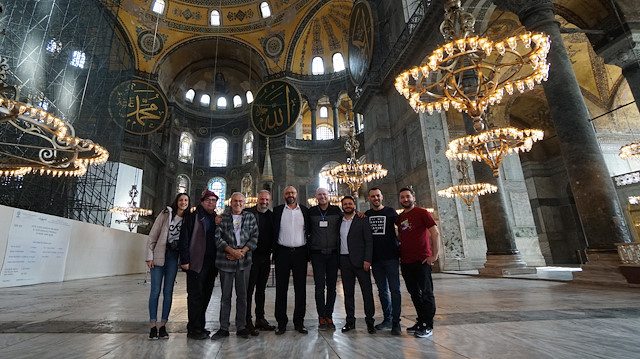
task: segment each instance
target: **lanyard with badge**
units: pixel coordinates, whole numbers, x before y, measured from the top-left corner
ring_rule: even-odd
[[[324,214],[318,205],[318,209],[319,211],[321,216],[321,220],[319,222],[319,227],[322,228],[327,228],[328,226],[328,222],[325,218],[328,212],[328,207]]]

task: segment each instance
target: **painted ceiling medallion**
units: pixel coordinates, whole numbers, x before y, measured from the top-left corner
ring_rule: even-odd
[[[279,61],[280,57],[284,50],[285,45],[284,40],[284,31],[281,31],[268,38],[261,38],[259,39],[267,56],[277,63]]]
[[[151,57],[156,55],[163,51],[164,44],[167,39],[167,35],[163,34],[154,34],[151,30],[146,30],[141,27],[137,27],[137,31],[138,35],[137,42],[138,46],[144,55],[146,60],[149,61]]]

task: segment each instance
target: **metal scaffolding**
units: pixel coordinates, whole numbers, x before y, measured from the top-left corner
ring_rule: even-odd
[[[8,68],[4,82],[18,87],[17,99],[32,103],[70,122],[76,130],[76,136],[89,139],[105,147],[110,153],[110,161],[118,162],[122,146],[124,130],[109,119],[109,94],[119,83],[132,78],[134,72],[132,51],[118,27],[116,18],[120,4],[120,0],[5,0],[0,18],[0,29],[4,29],[4,35],[0,35],[0,56],[6,59]],[[113,205],[118,166],[110,163],[96,167],[91,165],[86,175],[80,178],[54,178],[32,174],[21,177],[0,177],[0,204],[64,217],[107,226],[110,219],[109,208]],[[0,141],[6,141],[13,132],[0,127]]]

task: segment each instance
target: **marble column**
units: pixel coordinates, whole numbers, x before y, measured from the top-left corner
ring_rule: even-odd
[[[585,236],[587,240],[589,261],[583,268],[583,272],[575,272],[574,280],[593,282],[619,282],[624,279],[617,268],[619,262],[615,243],[632,241],[622,215],[622,210],[620,206],[592,125],[588,121],[590,117],[568,55],[561,36],[559,24],[555,19],[552,0],[492,0],[499,8],[516,13],[522,23],[528,30],[545,32],[551,39],[551,49],[548,55],[550,65],[549,80],[543,83],[544,90],[558,137],[561,142],[561,151]]]
[[[448,137],[446,121],[446,115],[438,113],[432,115],[424,114],[419,115],[422,135],[427,159],[430,189],[432,201],[436,210],[435,217],[439,224],[443,246],[440,259],[443,264],[443,269],[449,271],[474,269],[466,250],[466,225],[463,217],[468,208],[457,198],[451,199],[438,196],[437,191],[459,183],[452,173],[451,162],[445,157],[445,152],[448,141]]]
[[[334,135],[334,139],[339,139],[339,120],[338,103],[335,103],[333,107],[333,121]]]
[[[515,237],[513,230],[513,220],[508,216],[506,194],[501,177],[493,177],[493,169],[483,162],[472,161],[472,167],[476,183],[489,183],[498,187],[498,192],[478,197],[479,206],[481,211],[487,249],[487,259],[483,268],[479,268],[479,273],[483,275],[495,276],[536,273],[536,268],[528,268],[516,246]],[[471,134],[476,134],[473,124],[473,120],[467,113],[463,114],[466,133]]]
[[[310,105],[311,124],[311,138],[314,142],[316,139],[316,126],[317,128],[316,121],[316,114],[317,110],[315,106],[311,107]]]

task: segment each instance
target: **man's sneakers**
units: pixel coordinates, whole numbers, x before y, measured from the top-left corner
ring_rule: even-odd
[[[414,335],[417,338],[424,338],[431,337],[433,333],[432,328],[429,328],[423,325],[424,326],[421,326],[415,330]]]
[[[390,320],[386,319],[384,319],[383,322],[379,323],[380,324],[375,325],[375,329],[378,330],[382,331],[383,330],[387,330],[392,329],[392,324]]]
[[[158,337],[158,332],[157,327],[151,327],[149,335],[149,339],[152,340],[156,340],[160,337]]]
[[[433,333],[433,329],[428,327],[425,325],[418,323],[417,322],[414,326],[407,328],[407,333],[411,335],[413,335],[418,338],[424,338],[431,337]]]
[[[394,322],[392,325],[391,329],[391,333],[392,335],[396,335],[398,336],[402,335],[401,331],[401,327],[399,322]]]
[[[211,336],[211,340],[218,340],[229,336],[229,332],[228,330],[220,329],[218,331]],[[249,334],[247,330],[247,338]],[[240,333],[237,334],[240,335]]]

